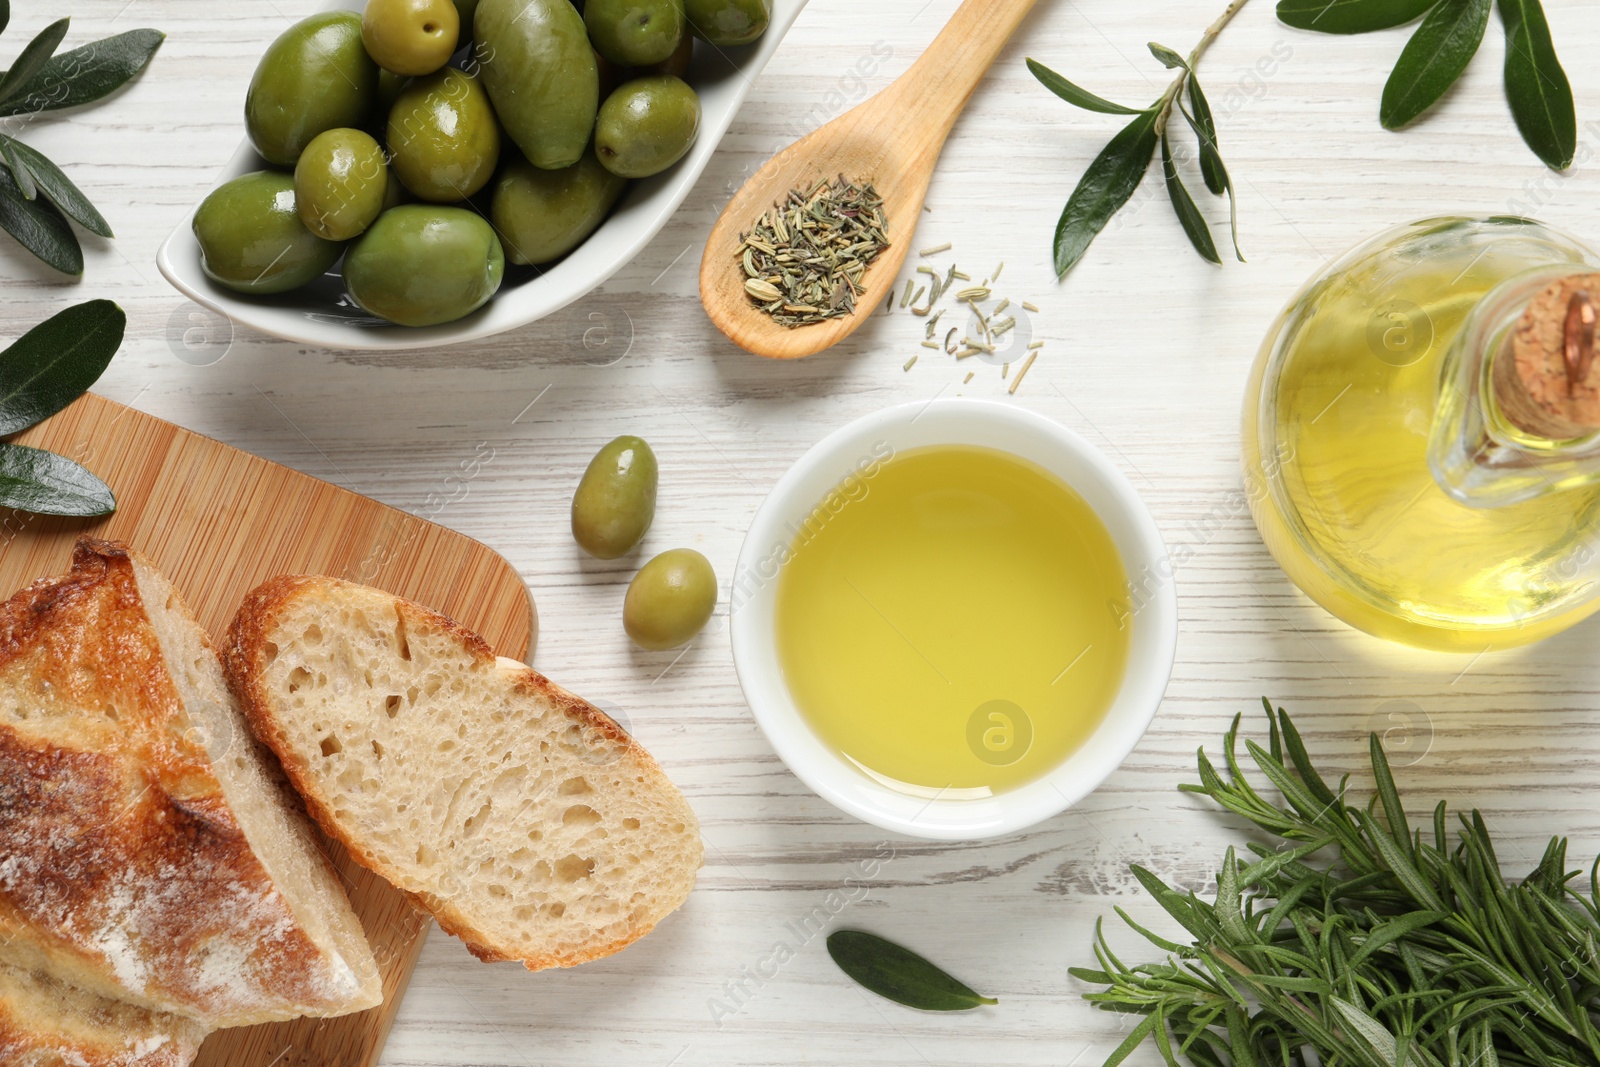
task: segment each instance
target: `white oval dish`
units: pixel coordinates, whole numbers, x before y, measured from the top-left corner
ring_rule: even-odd
[[[1018,831],[1060,813],[1097,788],[1132,752],[1151,722],[1164,693],[1177,650],[1177,602],[1171,566],[1159,530],[1133,486],[1100,451],[1050,419],[1010,405],[984,400],[952,399],[899,405],[858,420],[823,438],[782,477],[758,511],[740,553],[730,607],[733,655],[740,682],[754,716],[780,757],[813,791],[845,812],[881,828],[916,837],[941,840],[974,840]],[[875,781],[816,736],[795,703],[785,683],[775,638],[775,600],[781,562],[803,521],[848,478],[861,478],[862,465],[911,448],[953,444],[986,446],[1029,460],[1061,478],[1088,502],[1114,538],[1133,586],[1131,642],[1125,678],[1110,710],[1090,739],[1044,778],[1002,793],[971,799],[913,796]]]
[[[703,113],[700,134],[689,154],[669,171],[653,178],[635,182],[609,218],[583,245],[545,271],[516,285],[509,281],[486,307],[460,320],[434,327],[408,328],[381,322],[351,303],[337,274],[331,273],[305,289],[273,297],[247,297],[217,285],[205,276],[191,227],[193,212],[189,212],[158,249],[157,264],[162,274],[187,297],[235,321],[274,336],[319,347],[353,350],[397,350],[444,346],[491,337],[548,316],[591,292],[639,254],[676,212],[702,174],[753,84],[808,0],[773,0],[772,24],[760,40],[743,48],[716,49],[697,39],[694,65],[688,78],[700,95]],[[220,174],[218,184],[266,166],[246,139]],[[337,0],[325,9],[362,9],[365,0]]]

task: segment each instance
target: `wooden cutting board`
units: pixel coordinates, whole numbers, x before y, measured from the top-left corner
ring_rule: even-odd
[[[116,514],[95,520],[48,518],[0,511],[0,596],[69,568],[73,542],[82,534],[123,541],[145,553],[171,578],[212,636],[220,637],[245,594],[266,578],[283,573],[319,573],[371,584],[440,610],[482,634],[500,654],[527,661],[538,628],[532,599],[522,579],[507,561],[480,543],[414,516],[91,394],[16,439],[78,460],[110,485],[119,500]],[[196,1067],[371,1067],[376,1064],[431,921],[400,893],[350,860],[340,847],[323,840],[368,934],[383,973],[385,1003],[378,1009],[337,1020],[303,1021],[219,1032],[205,1043]]]

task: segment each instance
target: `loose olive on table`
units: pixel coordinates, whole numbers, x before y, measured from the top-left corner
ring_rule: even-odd
[[[675,549],[660,554],[647,563],[632,580],[624,599],[624,627],[630,638],[642,648],[659,652],[680,647],[701,631],[713,615],[718,596],[716,577],[711,564],[701,553],[690,549]]]
[[[410,203],[386,211],[348,250],[343,269],[349,295],[365,310],[403,326],[427,326],[452,321],[477,310],[495,294],[504,276],[503,249],[491,226],[476,213],[462,208]]]
[[[209,279],[238,292],[264,295],[284,292],[307,284],[334,266],[344,246],[317,236],[304,226],[297,211],[294,178],[283,172],[263,171],[237,177],[214,190],[195,212],[192,227],[201,251],[202,267]]]
[[[648,443],[636,436],[621,436],[604,446],[590,462],[574,495],[571,512],[572,533],[579,546],[590,555],[603,560],[617,559],[632,551],[643,539],[654,519],[659,478],[658,460]]]
[[[324,131],[311,141],[302,154],[293,174],[297,213],[308,230],[326,240],[343,241],[354,238],[370,226],[384,209],[388,194],[389,179],[382,148],[368,133],[358,130],[344,128]]]
[[[372,313],[403,325],[435,324],[473,312],[499,288],[506,260],[520,266],[548,266],[575,250],[605,222],[632,179],[659,174],[683,158],[699,135],[700,99],[683,77],[690,72],[697,37],[719,46],[753,41],[771,21],[767,0],[369,0],[363,12],[329,11],[299,21],[270,44],[254,72],[245,104],[248,137],[266,164],[289,172],[254,174],[212,192],[193,220],[207,272],[216,283],[245,293],[279,293],[308,283],[335,265],[351,241],[342,271],[352,300]]]
[[[625,83],[609,96],[599,111],[595,131],[595,149],[601,163],[611,172],[625,178],[647,178],[668,169],[688,152],[698,135],[701,113],[698,95],[682,79],[669,75],[651,75]]]

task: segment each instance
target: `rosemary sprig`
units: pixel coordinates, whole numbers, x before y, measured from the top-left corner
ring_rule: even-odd
[[[1214,117],[1195,71],[1202,55],[1248,0],[1233,0],[1186,57],[1159,43],[1149,43],[1150,52],[1169,69],[1178,71],[1164,94],[1143,110],[1111,102],[1082,88],[1029,57],[1029,70],[1051,91],[1074,106],[1101,113],[1134,116],[1089,166],[1065,207],[1055,234],[1054,261],[1058,275],[1063,275],[1077,263],[1112,216],[1126,204],[1141,183],[1159,145],[1162,155],[1162,169],[1169,197],[1180,222],[1197,252],[1213,264],[1222,262],[1209,227],[1181,179],[1171,147],[1170,124],[1176,109],[1196,136],[1201,173],[1207,188],[1213,195],[1229,197],[1233,245],[1236,257],[1243,262],[1237,239],[1237,213],[1231,180],[1220,154]]]
[[[55,52],[68,31],[70,19],[60,19],[35,36],[7,71],[0,72],[0,116],[21,116],[25,121],[38,113],[87,104],[107,96],[144,70],[165,36],[151,29],[134,30],[61,53]],[[61,273],[80,275],[83,269],[82,249],[68,219],[97,235],[108,238],[114,235],[106,220],[88,199],[52,161],[14,137],[0,133],[0,226],[36,257]],[[9,22],[10,0],[0,0],[0,34]]]
[[[1237,753],[1238,718],[1224,739],[1226,781],[1201,749],[1199,785],[1185,785],[1284,840],[1277,850],[1252,843],[1248,859],[1226,851],[1213,903],[1168,886],[1148,870],[1134,866],[1136,878],[1193,940],[1182,944],[1146,930],[1117,908],[1124,921],[1169,955],[1164,962],[1128,967],[1113,953],[1099,927],[1094,948],[1100,968],[1071,970],[1075,977],[1107,988],[1086,996],[1101,1008],[1144,1016],[1106,1063],[1110,1067],[1150,1040],[1170,1067],[1184,1060],[1199,1067],[1303,1067],[1311,1050],[1329,1067],[1592,1067],[1600,1058],[1600,860],[1592,870],[1587,896],[1571,887],[1564,839],[1552,839],[1537,867],[1519,884],[1506,883],[1482,815],[1461,816],[1455,847],[1448,841],[1446,805],[1434,809],[1430,835],[1411,830],[1379,737],[1369,738],[1376,793],[1365,805],[1348,804],[1348,777],[1333,788],[1317,773],[1288,714],[1268,704],[1270,746],[1245,742],[1250,758],[1284,800],[1267,800],[1246,778]]]

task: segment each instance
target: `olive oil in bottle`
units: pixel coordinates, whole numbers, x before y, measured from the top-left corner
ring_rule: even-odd
[[[1518,425],[1507,416],[1508,386],[1521,362],[1512,350],[1537,295],[1564,277],[1579,276],[1600,258],[1573,239],[1527,219],[1435,219],[1402,228],[1357,249],[1304,289],[1283,313],[1262,350],[1247,390],[1243,423],[1244,476],[1256,521],[1269,548],[1292,581],[1335,616],[1378,636],[1428,648],[1473,652],[1533,641],[1569,627],[1595,610],[1600,552],[1600,484],[1591,429],[1572,424],[1576,436]]]

